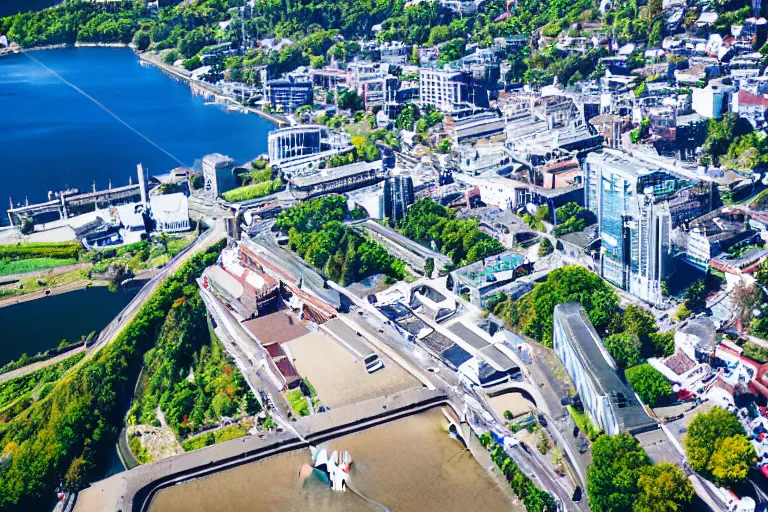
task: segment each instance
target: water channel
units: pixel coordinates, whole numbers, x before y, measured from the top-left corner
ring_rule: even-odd
[[[502,490],[497,481],[482,468],[464,446],[447,435],[447,423],[438,408],[321,444],[330,450],[348,450],[353,458],[350,480],[352,486],[364,495],[394,511],[440,511],[459,510],[498,511],[523,510],[522,506],[511,500],[507,489]],[[298,472],[303,462],[311,462],[309,450],[301,450],[275,456],[160,491],[150,505],[150,512],[186,512],[190,510],[201,510],[223,512],[249,510],[280,512],[310,510],[319,512],[342,511],[375,511],[379,509],[351,492],[336,493],[314,476],[299,485]]]
[[[104,285],[69,292],[0,308],[0,323],[3,327],[0,337],[0,366],[18,358],[24,353],[30,356],[54,348],[64,339],[73,342],[93,331],[101,331],[128,303],[138,289],[110,292]]]

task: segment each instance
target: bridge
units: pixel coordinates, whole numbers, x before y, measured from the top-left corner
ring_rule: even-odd
[[[123,512],[142,512],[147,510],[154,495],[163,489],[180,483],[286,452],[306,448],[311,444],[316,444],[335,437],[346,435],[427,410],[439,405],[449,404],[448,395],[443,391],[424,388],[412,388],[396,394],[372,399],[303,418],[292,424],[296,432],[271,433],[264,438],[249,436],[232,440],[134,468],[93,484],[78,494],[74,512],[84,512],[94,510],[119,510]]]

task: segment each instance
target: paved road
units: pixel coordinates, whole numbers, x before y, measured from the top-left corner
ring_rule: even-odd
[[[434,358],[419,346],[407,340],[394,323],[386,323],[371,305],[347,292],[348,296],[357,304],[358,309],[346,316],[360,325],[362,330],[367,331],[385,343],[418,368],[426,370],[425,375],[436,388],[445,391],[454,404],[466,404],[468,412],[484,429],[511,436],[501,419],[495,416],[493,409],[486,403],[484,392],[465,386],[456,372],[445,365],[439,360]],[[522,448],[511,448],[508,453],[524,473],[535,481],[539,487],[549,492],[568,510],[590,511],[584,500],[578,504],[571,501],[572,489],[555,474],[534,450],[527,451]]]
[[[85,359],[88,359],[100,351],[105,346],[112,342],[122,330],[133,318],[145,301],[169,275],[175,272],[194,255],[207,249],[224,238],[226,234],[222,222],[216,222],[213,227],[204,232],[191,244],[184,249],[172,259],[152,278],[146,283],[123,310],[101,332],[97,340],[88,350],[88,354]]]

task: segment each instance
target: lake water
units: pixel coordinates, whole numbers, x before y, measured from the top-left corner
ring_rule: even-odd
[[[438,408],[327,442],[322,445],[330,450],[349,450],[353,460],[350,476],[351,486],[369,499],[379,503],[393,511],[523,511],[523,506],[511,500],[507,490],[502,491],[496,482],[460,443],[448,436],[445,419]],[[287,512],[294,511],[332,512],[337,511],[374,511],[381,510],[352,492],[335,492],[313,475],[301,485],[297,476],[302,463],[312,461],[308,450],[299,450],[235,468],[160,491],[150,504],[150,512],[185,512],[191,510],[226,512],[249,511]]]
[[[93,331],[101,331],[129,302],[136,290],[122,290],[112,293],[103,286],[88,288],[21,303],[16,305],[0,308],[0,323],[3,327],[0,336],[0,366],[18,358],[24,353],[30,356],[57,346],[64,337],[72,343]]]
[[[40,64],[23,54],[0,57],[0,147],[2,151],[0,170],[0,212],[4,224],[8,222],[4,212],[10,196],[14,203],[47,201],[47,192],[74,188],[87,192],[95,181],[97,188],[107,188],[110,180],[113,186],[127,185],[131,177],[136,183],[136,165],[142,162],[150,174],[161,174],[181,164],[157,147],[164,149],[185,165],[198,168],[204,154],[219,152],[230,156],[242,163],[267,151],[267,132],[275,125],[257,115],[228,112],[221,106],[205,105],[202,97],[192,95],[188,84],[172,78],[151,66],[142,66],[133,52],[126,48],[71,48],[28,53]],[[126,124],[153,141],[156,147],[128,128]],[[103,106],[99,107],[85,93]],[[82,93],[63,81],[68,81]]]
[[[41,10],[61,2],[61,0],[0,0],[0,17],[12,15],[19,12],[36,11]]]

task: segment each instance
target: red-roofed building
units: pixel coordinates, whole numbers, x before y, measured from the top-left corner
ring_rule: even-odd
[[[766,124],[766,112],[768,109],[768,97],[754,94],[742,90],[733,96],[732,105],[732,111],[745,118],[756,128]]]

